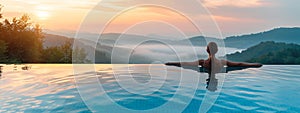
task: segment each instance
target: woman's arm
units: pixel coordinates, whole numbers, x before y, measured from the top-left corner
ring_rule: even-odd
[[[261,67],[262,65],[263,64],[257,63],[251,63],[237,62],[226,61],[226,65],[230,67]]]
[[[195,66],[202,65],[204,61],[205,60],[197,60],[199,61],[189,62],[169,62],[165,64],[167,65],[180,66],[178,67],[183,66]]]

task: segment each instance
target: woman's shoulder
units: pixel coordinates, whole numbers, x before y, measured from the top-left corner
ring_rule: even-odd
[[[220,60],[222,64],[226,64],[228,61],[224,59],[222,59]]]
[[[202,59],[201,59],[199,60],[198,61],[199,65],[203,65],[204,64],[206,60]]]

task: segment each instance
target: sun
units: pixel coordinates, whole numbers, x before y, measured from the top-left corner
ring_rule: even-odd
[[[46,20],[50,17],[50,13],[46,11],[38,11],[37,10],[36,15],[38,18],[38,19],[42,20]]]
[[[37,18],[37,19],[42,20],[46,20],[50,17],[50,13],[51,7],[44,5],[37,5],[35,8],[35,14]]]

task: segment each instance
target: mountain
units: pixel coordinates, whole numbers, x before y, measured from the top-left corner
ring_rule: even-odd
[[[220,43],[224,40],[220,39],[211,37],[198,36],[194,36],[196,37],[190,37],[192,38],[181,40],[184,41],[189,41],[195,46],[206,46],[208,42],[217,42],[218,43],[219,42]]]
[[[193,45],[198,46],[206,46],[207,43],[205,42],[210,42],[212,41],[221,43],[224,41],[226,47],[229,47],[241,49],[246,49],[250,47],[258,44],[262,42],[271,41],[278,42],[291,43],[300,44],[300,28],[296,27],[292,28],[278,28],[268,31],[257,33],[245,35],[238,36],[234,36],[226,37],[224,40],[216,38],[199,36],[189,38],[188,40],[192,42]]]
[[[241,49],[246,49],[250,47],[258,44],[262,42],[269,41],[279,42],[290,43],[300,44],[300,28],[298,27],[294,27],[292,28],[277,28],[267,31],[256,33],[238,36],[233,36],[227,37],[224,39],[225,40],[212,37],[197,36],[186,39],[180,40],[175,40],[171,38],[167,38],[156,35],[147,36],[128,34],[112,33],[102,34],[100,37],[99,34],[87,33],[81,33],[78,38],[83,39],[85,39],[93,41],[97,41],[97,39],[99,39],[98,41],[103,44],[110,45],[111,45],[115,44],[118,38],[122,40],[118,40],[118,44],[126,45],[127,44],[132,44],[145,40],[157,40],[163,42],[167,42],[168,44],[179,45],[186,45],[191,43],[195,46],[206,46],[206,42],[210,42],[212,41],[222,43],[224,42],[226,47],[229,47]],[[69,39],[63,34],[62,36],[50,34],[46,34],[45,42],[45,46],[53,46],[60,45],[60,44]]]
[[[274,52],[277,50],[282,50],[288,46],[282,46],[281,43],[277,44],[277,42],[288,43],[300,44],[300,28],[278,28],[272,30],[259,33],[252,34],[239,36],[234,36],[228,37],[224,39],[225,40],[211,37],[197,36],[186,39],[177,40],[171,39],[165,39],[162,37],[153,37],[158,35],[145,36],[128,34],[110,33],[100,35],[98,34],[85,33],[80,35],[77,35],[77,39],[81,46],[85,49],[87,53],[96,53],[88,55],[89,60],[94,61],[100,63],[109,63],[111,59],[113,48],[117,48],[121,52],[133,52],[131,59],[133,63],[148,63],[154,61],[168,61],[172,60],[176,61],[176,54],[180,54],[182,56],[187,60],[194,60],[196,59],[191,57],[193,50],[193,48],[199,50],[199,49],[204,51],[196,53],[203,58],[203,56],[206,52],[204,47],[208,44],[205,42],[214,42],[221,43],[225,42],[225,46],[228,47],[240,49],[249,49],[241,53],[237,52],[236,54],[227,55],[227,59],[235,61],[254,61],[253,58],[259,58],[266,53],[270,52]],[[63,44],[67,41],[73,41],[75,38],[69,38],[62,36],[50,34],[45,34],[45,39],[44,46],[46,47],[59,46]],[[120,55],[118,59],[123,60],[124,55]],[[172,47],[179,52],[175,53],[173,52]],[[194,47],[189,45],[193,43]],[[274,41],[271,43],[266,41]],[[134,48],[134,51],[131,49]]]
[[[247,61],[250,62],[259,62],[265,64],[278,64],[276,65],[288,64],[299,65],[300,63],[300,49],[299,47],[297,48],[286,48],[279,51],[272,52],[268,52],[268,53],[257,58],[253,58]]]
[[[296,28],[278,28],[268,31],[253,34],[238,36],[234,36],[228,37],[224,40],[227,47],[232,47],[236,48],[245,49],[258,44],[262,42],[269,41],[279,42],[290,43],[300,44],[300,28],[294,27]]]
[[[63,36],[50,34],[44,33],[44,41],[43,45],[45,48],[48,47],[60,46],[64,44],[65,42],[70,41],[74,41],[72,40],[74,39]]]
[[[237,52],[233,54],[226,55],[226,58],[229,60],[233,61],[252,62],[258,62],[266,64],[300,64],[300,45],[289,43],[290,44],[280,42],[268,41],[266,42],[262,42],[259,44],[249,48],[248,49],[241,52]]]

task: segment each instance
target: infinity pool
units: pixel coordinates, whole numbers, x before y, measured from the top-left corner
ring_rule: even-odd
[[[156,64],[120,65],[76,65],[72,65],[38,64],[34,64],[30,70],[22,70],[19,64],[16,71],[12,65],[5,65],[3,74],[0,80],[0,112],[34,112],[100,112],[156,112],[169,113],[182,112],[186,113],[205,112],[300,112],[300,66],[275,66],[267,65],[260,68],[247,69],[225,73],[216,74],[216,80],[208,84],[207,80],[209,76],[205,73],[200,73],[196,70],[167,66]]]

